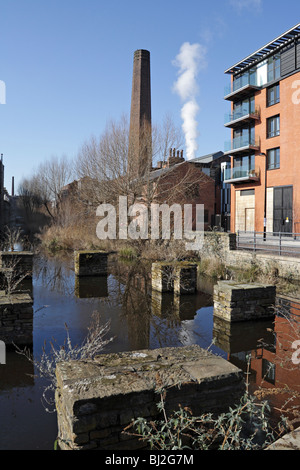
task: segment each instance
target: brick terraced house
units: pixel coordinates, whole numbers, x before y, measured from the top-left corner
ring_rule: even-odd
[[[229,68],[224,72],[231,75],[231,84],[225,92],[225,99],[231,103],[231,112],[225,119],[225,126],[231,130],[231,141],[225,144],[225,155],[231,156],[231,168],[227,169],[225,175],[225,183],[231,183],[231,232],[243,231],[300,233],[300,22],[299,24]]]

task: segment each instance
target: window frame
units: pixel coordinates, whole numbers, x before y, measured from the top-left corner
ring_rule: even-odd
[[[267,118],[266,133],[266,138],[268,139],[276,137],[280,135],[280,114],[277,114],[277,115]],[[273,122],[277,123],[277,119],[278,121],[278,127],[277,124],[274,126],[274,131],[270,132],[269,129],[269,125],[272,121]]]
[[[272,85],[273,86],[267,88],[266,105],[268,107],[270,107],[280,103],[280,84],[279,83]],[[274,92],[274,97],[275,95],[274,101],[271,101],[269,95],[269,94],[272,90],[276,90]],[[278,90],[278,95],[277,92],[277,88]]]
[[[268,59],[267,68],[267,79],[268,83],[273,81],[279,79],[281,75],[281,59],[280,54],[274,54]]]
[[[242,156],[234,157],[233,162],[233,168],[243,168],[248,167],[246,168],[250,171],[255,170],[255,153],[253,152],[250,153]],[[246,166],[245,164],[246,162]]]
[[[267,152],[267,170],[275,170],[280,169],[280,147],[273,147],[275,148],[268,149]],[[274,160],[273,166],[270,165],[270,154],[271,152],[274,152],[273,162]],[[277,153],[278,151],[278,155]]]

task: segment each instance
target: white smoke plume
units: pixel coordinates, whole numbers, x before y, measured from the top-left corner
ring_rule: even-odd
[[[178,78],[174,85],[173,89],[180,97],[184,104],[181,110],[181,116],[184,124],[182,125],[185,136],[186,144],[186,154],[188,159],[194,158],[198,147],[197,143],[198,133],[197,115],[199,110],[197,102],[198,89],[197,82],[197,75],[199,70],[206,67],[205,54],[206,56],[206,48],[198,43],[192,44],[185,42],[181,47],[179,53],[173,62],[174,65],[179,68],[178,74]]]

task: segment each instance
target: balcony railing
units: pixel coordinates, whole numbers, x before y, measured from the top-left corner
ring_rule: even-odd
[[[225,99],[231,99],[231,95],[235,96],[237,94],[243,91],[248,91],[246,90],[255,88],[259,89],[260,87],[257,78],[256,74],[246,74],[231,82],[231,84],[227,85],[225,88],[224,93]]]
[[[236,127],[238,126],[243,122],[254,120],[258,120],[260,117],[260,108],[256,106],[255,110],[251,109],[250,105],[246,106],[245,106],[241,109],[235,110],[231,113],[225,115],[225,126],[230,127]]]
[[[260,140],[261,139],[250,136],[246,135],[248,136],[241,136],[234,138],[230,141],[229,142],[225,142],[225,154],[242,153],[249,150],[259,150],[260,146]]]
[[[225,169],[224,174],[224,183],[234,183],[252,181],[258,181],[260,177],[260,168],[250,169],[247,167],[235,167],[233,168],[229,168]]]

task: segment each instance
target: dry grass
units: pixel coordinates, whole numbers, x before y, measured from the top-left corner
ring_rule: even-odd
[[[61,251],[67,251],[93,249],[99,249],[118,252],[123,257],[129,259],[144,259],[150,261],[168,261],[194,259],[198,260],[196,254],[186,250],[184,241],[178,240],[118,240],[99,240],[96,234],[96,224],[95,219],[91,219],[79,224],[62,226],[54,224],[44,230],[38,237],[45,248],[53,253]]]
[[[96,235],[96,231],[92,230],[89,224],[85,225],[80,225],[76,224],[75,226],[70,226],[64,227],[53,225],[44,230],[38,237],[45,248],[52,252],[73,250],[96,249],[112,249],[111,243],[109,243],[109,240],[105,241],[99,240]]]
[[[200,262],[199,265],[199,272],[203,275],[207,276],[214,279],[227,279],[231,277],[231,275],[223,262],[217,257],[203,257]]]

